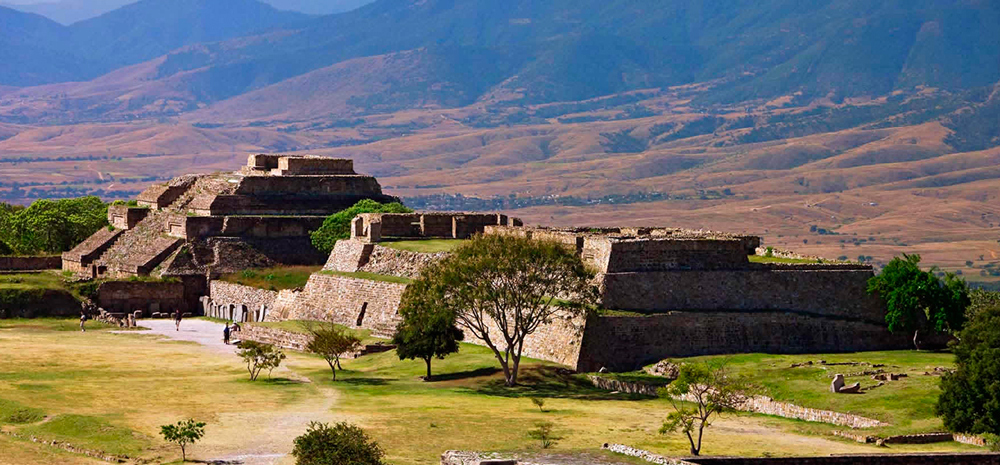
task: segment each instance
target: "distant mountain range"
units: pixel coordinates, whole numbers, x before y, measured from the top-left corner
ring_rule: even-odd
[[[137,0],[10,0],[10,2],[0,2],[0,6],[4,6],[24,12],[39,14],[62,24],[69,25],[84,20],[89,19],[136,2]],[[333,14],[353,10],[373,0],[268,0],[265,2],[279,9],[317,15]]]
[[[403,80],[367,103],[403,96],[406,101],[463,105],[487,95],[516,95],[524,104],[577,100],[641,89],[720,80],[725,82],[708,100],[724,103],[794,94],[800,98],[828,97],[838,102],[848,97],[881,95],[925,86],[959,91],[1000,81],[1000,3],[977,0],[851,0],[802,2],[789,0],[678,0],[656,4],[643,0],[381,0],[351,12],[314,18],[298,13],[283,12],[256,0],[144,0],[66,28],[32,15],[0,9],[0,44],[11,59],[0,62],[0,84],[22,86],[91,79],[105,72],[168,54],[157,67],[155,79],[168,79],[183,73],[189,90],[203,104],[226,99],[348,60],[420,50],[429,56],[419,80]]]

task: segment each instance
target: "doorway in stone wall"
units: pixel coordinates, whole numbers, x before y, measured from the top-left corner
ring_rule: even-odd
[[[356,327],[361,327],[363,323],[364,318],[366,314],[366,310],[368,305],[368,302],[364,302],[361,308],[358,318],[357,317]]]

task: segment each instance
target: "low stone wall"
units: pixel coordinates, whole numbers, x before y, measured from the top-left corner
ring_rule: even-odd
[[[657,386],[643,383],[623,381],[595,375],[587,375],[591,382],[597,387],[604,390],[622,392],[632,394],[638,394],[656,397],[658,395],[657,390],[664,386]]]
[[[59,256],[0,256],[0,271],[25,271],[56,270],[62,268],[62,258]]]
[[[814,409],[777,401],[765,396],[757,396],[746,400],[737,410],[814,422],[819,422],[854,428],[869,428],[883,426],[888,425],[877,420],[854,415],[824,410]],[[623,381],[593,375],[587,376],[595,386],[607,390],[656,396],[659,387],[643,383]],[[694,399],[682,397],[679,400],[694,401]]]
[[[682,459],[678,459],[670,458],[643,450],[620,444],[604,444],[602,448],[609,451],[627,456],[639,458],[651,463],[662,465],[691,465],[691,463]]]
[[[925,433],[923,434],[916,434],[895,436],[891,436],[884,439],[885,444],[925,444],[945,442],[949,442],[954,440],[952,433]]]
[[[299,333],[249,324],[242,326],[242,331],[234,333],[231,337],[242,340],[251,340],[262,343],[270,344],[282,348],[300,351],[305,351],[310,339],[308,335]]]
[[[953,440],[960,443],[982,447],[987,447],[988,445],[984,438],[980,437],[981,436],[962,434],[958,433],[953,435]]]

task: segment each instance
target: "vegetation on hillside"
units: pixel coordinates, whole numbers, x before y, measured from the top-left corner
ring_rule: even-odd
[[[413,211],[398,202],[384,204],[368,199],[357,202],[354,206],[327,217],[320,228],[315,231],[311,232],[311,239],[314,247],[324,253],[330,253],[338,240],[350,238],[351,221],[358,215],[362,213],[409,213]]]
[[[311,274],[318,272],[323,268],[319,266],[282,266],[272,268],[243,270],[237,273],[229,273],[221,275],[219,279],[223,281],[270,290],[279,290],[300,288],[305,286]]]
[[[4,252],[26,255],[35,254],[55,254],[69,250],[103,227],[108,227],[107,216],[107,205],[96,197],[83,197],[71,199],[51,200],[44,199],[35,201],[27,208],[0,202],[0,255]]]

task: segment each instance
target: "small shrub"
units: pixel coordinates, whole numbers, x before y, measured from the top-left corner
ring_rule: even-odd
[[[191,418],[185,421],[181,421],[174,425],[165,425],[161,426],[161,434],[166,441],[177,444],[182,449],[182,461],[186,462],[186,449],[187,445],[194,444],[204,436],[204,428],[206,424],[202,422],[197,422]]]
[[[993,452],[1000,452],[1000,435],[990,433],[986,433],[981,435],[985,442],[988,449]]]
[[[770,247],[770,246],[766,248],[765,257],[773,257],[773,247]]]
[[[240,274],[241,277],[247,279],[252,279],[256,277],[257,273],[253,270],[243,270]]]
[[[344,422],[331,426],[323,423],[311,422],[305,435],[297,437],[294,441],[294,448],[292,454],[296,459],[296,465],[383,465],[384,452],[378,444],[367,436],[362,429]]]
[[[560,438],[555,436],[553,432],[554,425],[550,422],[539,422],[534,429],[528,431],[528,437],[539,441],[542,449],[547,449],[553,446]]]
[[[537,407],[538,407],[541,412],[544,412],[544,408],[545,400],[541,398],[537,397],[531,397],[530,399],[533,404]]]
[[[255,381],[258,377],[261,371],[267,370],[270,378],[271,371],[279,366],[282,360],[286,358],[285,354],[280,350],[271,345],[261,343],[254,341],[242,341],[236,346],[238,347],[237,354],[246,364],[250,377],[250,381]]]
[[[34,423],[40,421],[44,418],[40,411],[28,408],[20,408],[9,413],[5,419],[5,422],[12,424],[23,424]]]

